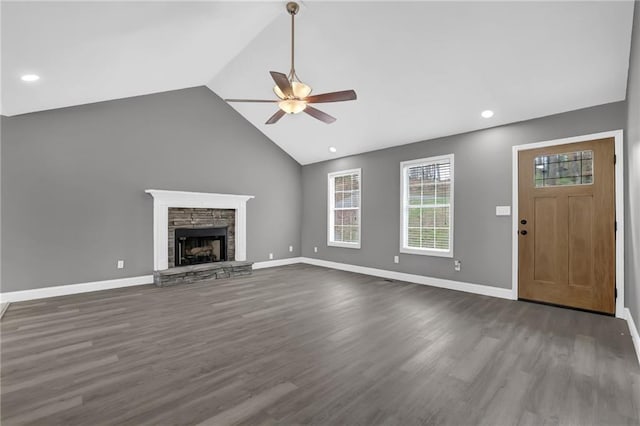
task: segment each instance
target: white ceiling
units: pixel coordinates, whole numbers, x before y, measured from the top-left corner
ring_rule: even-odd
[[[282,12],[281,4],[270,2],[236,4],[229,2],[142,2],[88,1],[56,2],[2,1],[2,114],[11,115],[204,85],[235,57],[275,17]],[[41,75],[41,80],[34,84],[24,84],[19,77],[27,72]]]
[[[276,110],[272,104],[233,104],[236,109],[267,136],[302,164],[543,116],[625,99],[633,9],[633,1],[539,2],[342,2],[306,1],[296,21],[296,67],[299,77],[318,93],[354,88],[358,94],[358,101],[317,105],[339,120],[329,126],[304,114],[284,117],[271,127],[263,124]],[[223,98],[274,98],[269,71],[289,71],[289,18],[284,9],[285,2],[228,2],[120,3],[90,2],[2,3],[2,114],[10,115],[206,84]],[[42,80],[29,86],[18,78],[29,71],[42,75]],[[496,115],[487,121],[479,116],[483,109],[493,109]],[[329,145],[338,147],[336,155],[328,152]]]

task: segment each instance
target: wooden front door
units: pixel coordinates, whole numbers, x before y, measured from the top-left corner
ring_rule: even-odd
[[[519,230],[519,299],[538,301],[611,314],[615,313],[615,227],[614,138],[603,139],[522,151],[519,154]]]

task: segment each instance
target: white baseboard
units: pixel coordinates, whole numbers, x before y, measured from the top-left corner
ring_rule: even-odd
[[[425,276],[392,271],[360,266],[311,258],[302,257],[302,263],[369,275],[396,280],[442,288],[489,296],[500,298],[513,300],[512,290],[484,285],[455,281]]]
[[[50,287],[20,291],[0,293],[0,303],[6,303],[15,302],[82,293],[117,288],[149,284],[153,283],[153,275],[145,275],[136,277],[99,281]]]
[[[253,269],[261,269],[294,264],[301,263],[303,258],[299,257],[290,258],[273,260],[258,262],[253,263]]]
[[[90,282],[50,287],[20,291],[8,292],[0,293],[0,303],[2,303],[3,313],[8,303],[46,298],[74,294],[117,288],[149,284],[153,284],[153,275],[145,275],[136,277]],[[258,269],[301,263],[301,257],[282,259],[254,263],[253,268]]]
[[[260,269],[301,263],[375,276],[425,285],[506,299],[513,299],[511,289],[507,289],[430,277],[341,263],[304,257],[288,258],[253,263],[253,269]],[[20,291],[0,293],[0,302],[5,303],[38,299],[66,295],[147,284],[153,283],[153,275],[84,283],[59,286]]]
[[[625,318],[627,322],[633,343],[635,348],[636,354],[638,358],[638,362],[640,363],[640,335],[631,314],[629,307],[624,309],[625,314]]]

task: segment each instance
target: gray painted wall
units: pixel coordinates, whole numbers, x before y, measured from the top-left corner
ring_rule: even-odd
[[[248,260],[267,261],[269,251],[277,258],[300,256],[301,194],[301,166],[207,88],[198,87],[183,90],[11,117],[2,117],[1,167],[2,179],[2,292],[150,274],[153,269],[152,198],[143,192],[146,188],[256,195],[248,204]],[[125,270],[116,269],[117,259],[125,259]],[[294,245],[294,253],[288,253],[288,245]]]
[[[619,102],[474,132],[426,141],[304,166],[302,171],[303,181],[303,198],[302,249],[303,256],[357,265],[511,289],[511,217],[495,217],[495,205],[512,205],[512,146],[516,145],[625,128],[626,121],[626,102]],[[462,271],[454,272],[452,259],[417,255],[399,254],[400,204],[400,162],[408,160],[451,153],[455,154],[454,258],[462,260]],[[362,231],[361,250],[327,247],[327,173],[352,168],[362,168]],[[400,264],[393,264],[393,255],[400,255]],[[318,253],[314,253],[313,246],[318,246]]]
[[[626,259],[625,280],[626,284],[625,291],[625,301],[631,312],[638,329],[640,329],[640,182],[640,2],[636,1],[635,6],[627,95],[628,108],[627,117],[627,132],[625,136],[625,152],[627,181],[626,192],[626,224],[625,255]]]

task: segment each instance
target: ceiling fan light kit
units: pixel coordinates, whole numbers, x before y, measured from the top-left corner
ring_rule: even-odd
[[[278,102],[278,107],[285,112],[289,114],[296,114],[302,112],[307,106],[305,102],[300,100],[294,99],[286,99]]]
[[[299,5],[295,2],[289,2],[286,6],[286,10],[291,16],[291,67],[288,74],[272,71],[270,73],[276,85],[272,88],[278,99],[276,100],[227,99],[224,100],[228,102],[271,103],[277,103],[279,108],[277,112],[266,121],[266,124],[274,124],[286,114],[297,114],[303,111],[313,117],[328,124],[335,122],[335,118],[309,105],[311,103],[322,103],[346,101],[358,99],[354,90],[347,90],[322,94],[311,96],[312,88],[308,85],[300,81],[296,73],[294,64],[295,30],[295,17],[299,10]]]

